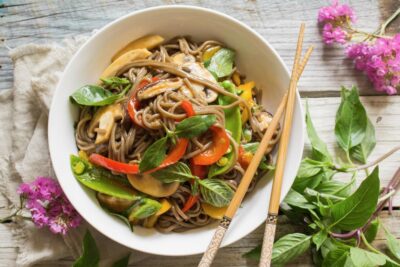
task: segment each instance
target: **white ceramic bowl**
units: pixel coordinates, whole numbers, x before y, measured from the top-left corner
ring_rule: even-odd
[[[240,71],[247,75],[247,80],[254,80],[259,88],[263,89],[262,103],[268,111],[274,112],[288,86],[289,80],[289,73],[282,60],[275,50],[257,33],[242,23],[224,14],[207,9],[190,6],[162,6],[134,12],[112,22],[100,30],[85,43],[74,56],[67,66],[55,92],[50,112],[49,123],[49,144],[53,166],[59,181],[66,195],[76,209],[92,226],[111,239],[130,248],[149,253],[162,255],[177,256],[196,254],[204,252],[215,230],[215,224],[183,233],[175,233],[163,234],[151,229],[136,227],[133,233],[120,221],[102,210],[96,201],[94,192],[81,185],[73,176],[70,169],[69,156],[77,153],[74,135],[74,123],[77,119],[77,108],[69,102],[69,97],[74,90],[86,84],[96,83],[100,75],[109,63],[113,54],[130,41],[148,34],[159,34],[168,39],[178,35],[188,35],[199,41],[210,39],[218,40],[237,51],[236,63]],[[256,190],[247,196],[242,206],[238,211],[221,245],[226,246],[242,238],[258,227],[266,218],[271,188],[271,179],[262,179],[258,184]],[[282,200],[288,191],[293,181],[302,156],[304,142],[303,129],[303,116],[299,96],[297,96],[293,125],[282,189]]]

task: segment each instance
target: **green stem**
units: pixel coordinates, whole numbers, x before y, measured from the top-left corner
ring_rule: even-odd
[[[9,221],[18,214],[19,211],[20,213],[21,209],[22,208],[20,208],[15,211],[15,212],[8,216],[4,218],[0,219],[0,223],[5,223]]]
[[[364,234],[364,233],[361,232],[361,238],[366,247],[371,251],[376,253],[379,254],[386,256],[386,255],[381,252],[373,247],[367,240]]]
[[[396,191],[397,190],[392,190],[387,194],[378,199],[378,203],[379,203],[391,197],[391,196],[395,195]]]
[[[380,30],[376,31],[381,35],[384,35],[387,27],[388,26],[400,15],[400,8],[398,8],[395,13],[393,13],[391,17],[390,17],[381,25]]]

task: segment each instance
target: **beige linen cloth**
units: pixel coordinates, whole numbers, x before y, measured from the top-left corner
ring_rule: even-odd
[[[14,64],[14,85],[12,89],[0,91],[0,193],[8,199],[10,212],[20,202],[15,190],[20,183],[30,181],[39,176],[50,176],[56,178],[50,161],[47,139],[47,123],[50,104],[53,93],[64,68],[72,56],[87,39],[84,35],[65,40],[60,44],[41,45],[29,44],[10,50],[10,56]],[[16,266],[30,266],[34,264],[47,262],[69,257],[77,258],[82,252],[82,239],[86,229],[90,230],[95,239],[100,251],[100,266],[110,266],[116,260],[132,252],[130,263],[138,263],[145,258],[146,254],[131,250],[112,241],[101,234],[84,222],[79,228],[72,230],[65,236],[55,235],[46,229],[37,229],[30,221],[23,221],[9,225],[18,247]]]

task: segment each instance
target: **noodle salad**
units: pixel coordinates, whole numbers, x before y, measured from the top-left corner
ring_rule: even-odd
[[[71,95],[71,102],[79,107],[79,118],[76,124],[76,143],[79,150],[78,155],[71,155],[71,169],[76,179],[85,186],[95,191],[97,199],[102,208],[125,221],[130,226],[139,225],[165,232],[180,232],[209,224],[216,219],[221,219],[272,118],[271,114],[260,105],[261,93],[252,81],[246,81],[244,74],[240,73],[235,64],[235,52],[219,42],[213,40],[197,43],[185,37],[176,37],[168,41],[157,35],[149,35],[133,41],[123,48],[112,58],[112,62],[101,75],[99,84],[82,86]],[[271,169],[271,152],[279,137],[279,128],[274,135],[249,189],[253,190],[258,179]]]

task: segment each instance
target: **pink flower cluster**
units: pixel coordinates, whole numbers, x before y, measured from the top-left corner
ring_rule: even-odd
[[[348,37],[348,33],[345,30],[343,26],[350,25],[350,22],[355,22],[356,18],[354,12],[349,6],[344,4],[340,5],[337,0],[333,0],[331,6],[323,7],[319,10],[318,17],[318,22],[323,24],[323,28],[322,33],[324,42],[329,45],[336,43],[345,44]]]
[[[398,89],[400,89],[400,34],[393,37],[378,38],[374,40],[375,36],[358,31],[350,26],[355,22],[355,15],[351,7],[339,4],[337,0],[334,0],[331,5],[320,9],[318,15],[318,22],[323,25],[322,31],[323,41],[329,45],[336,43],[343,44],[350,42],[354,34],[362,34],[366,35],[366,39],[373,39],[370,41],[361,42],[347,45],[346,50],[347,57],[353,60],[355,65],[356,69],[363,71],[368,77],[373,84],[376,90],[380,92],[385,92],[390,95],[396,94]]]
[[[37,227],[41,228],[47,225],[52,232],[57,234],[60,233],[65,235],[70,228],[75,228],[79,226],[82,220],[81,216],[76,211],[66,197],[57,181],[51,178],[45,177],[37,177],[32,183],[22,183],[16,192],[22,197],[25,202],[25,207],[31,212],[32,220]]]
[[[381,92],[385,92],[390,95],[396,94],[397,91],[400,87],[400,33],[391,38],[379,38],[373,44],[363,43],[358,43],[350,45],[346,48],[347,57],[354,60],[356,69],[364,71],[373,84],[377,91]]]

